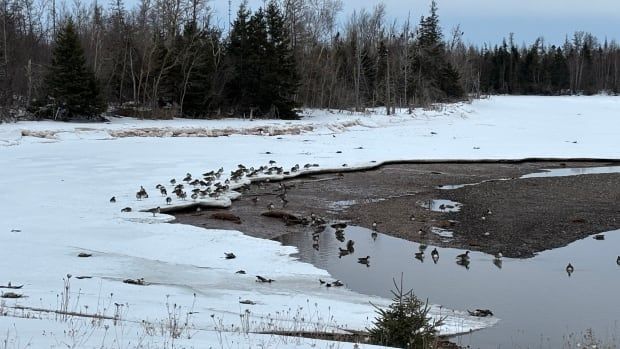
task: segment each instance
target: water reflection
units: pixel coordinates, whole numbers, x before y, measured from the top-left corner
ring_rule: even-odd
[[[431,302],[457,309],[489,309],[502,320],[495,327],[463,336],[457,339],[461,344],[482,348],[513,347],[562,347],[565,343],[564,336],[591,328],[598,334],[619,337],[620,309],[617,305],[617,291],[620,287],[620,259],[617,260],[620,243],[620,231],[609,232],[603,241],[587,238],[560,249],[543,252],[533,258],[524,260],[504,258],[477,252],[470,252],[467,259],[457,258],[464,250],[427,246],[378,233],[376,240],[372,239],[370,230],[358,227],[348,227],[340,232],[355,244],[354,252],[341,257],[338,249],[346,249],[347,245],[337,239],[334,229],[326,229],[316,242],[320,247],[318,251],[312,248],[312,233],[288,235],[278,238],[283,244],[297,246],[299,258],[329,271],[334,278],[343,281],[348,288],[361,293],[389,298],[392,279],[404,274],[405,287],[412,288],[418,296]],[[569,261],[574,268],[568,278],[566,268]],[[428,263],[427,252],[428,248],[432,248],[431,257],[434,263]],[[358,258],[369,256],[367,264],[360,264]]]

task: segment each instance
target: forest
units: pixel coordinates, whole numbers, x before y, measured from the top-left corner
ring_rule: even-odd
[[[563,43],[547,44],[543,36],[531,43],[519,44],[511,32],[500,44],[476,46],[465,42],[465,28],[441,28],[439,3],[432,0],[421,18],[389,20],[383,4],[344,16],[342,0],[270,0],[261,8],[251,9],[245,4],[231,11],[229,25],[217,25],[208,2],[204,0],[142,0],[130,9],[120,0],[107,4],[74,2],[70,5],[47,0],[0,0],[0,120],[31,119],[97,119],[105,110],[118,115],[145,118],[187,117],[191,118],[256,117],[291,119],[298,117],[297,108],[329,108],[361,111],[373,107],[384,107],[388,114],[399,108],[407,108],[468,99],[490,94],[522,94],[553,95],[615,93],[620,92],[620,45],[615,41],[602,40],[586,32],[569,33]]]

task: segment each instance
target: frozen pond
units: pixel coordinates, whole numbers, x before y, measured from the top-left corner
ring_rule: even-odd
[[[354,254],[339,258],[338,248],[346,245],[336,239],[333,229],[329,228],[320,235],[318,250],[313,249],[312,233],[283,236],[279,239],[282,243],[299,247],[299,259],[328,270],[334,278],[342,280],[350,289],[366,294],[391,297],[392,278],[399,278],[402,272],[406,286],[413,289],[419,298],[428,298],[430,302],[456,309],[489,308],[501,320],[495,327],[455,338],[459,344],[480,348],[556,348],[574,344],[575,340],[567,337],[572,334],[578,336],[589,328],[593,329],[597,338],[606,342],[620,341],[620,309],[617,292],[620,288],[620,267],[615,261],[620,252],[620,230],[606,233],[605,240],[599,241],[589,237],[562,248],[543,252],[530,259],[503,259],[500,263],[488,254],[472,252],[468,268],[455,263],[455,258],[462,250],[438,247],[439,259],[435,264],[430,256],[433,246],[427,246],[423,260],[415,258],[414,253],[420,251],[420,244],[380,234],[373,240],[370,230],[358,227],[346,227],[345,240],[355,240]],[[357,263],[357,258],[370,255],[369,267]],[[564,269],[569,262],[576,268],[570,277]]]

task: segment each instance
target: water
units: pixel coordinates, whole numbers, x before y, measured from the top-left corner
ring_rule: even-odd
[[[572,340],[564,338],[573,333],[580,333],[591,327],[596,336],[603,341],[620,341],[620,304],[617,299],[620,288],[620,267],[615,263],[620,251],[620,230],[606,233],[603,242],[589,237],[562,248],[543,252],[530,259],[503,259],[501,263],[494,263],[494,256],[472,251],[469,269],[455,263],[455,258],[462,250],[438,247],[440,257],[436,265],[430,257],[433,246],[428,246],[424,260],[420,261],[414,258],[414,253],[419,251],[419,244],[381,234],[373,241],[370,230],[358,227],[346,227],[345,238],[355,240],[355,254],[339,258],[338,249],[346,244],[336,240],[333,229],[327,229],[321,236],[318,251],[312,248],[312,233],[293,234],[279,238],[282,243],[298,247],[300,259],[329,271],[334,278],[342,280],[351,289],[360,293],[391,298],[392,278],[399,279],[402,272],[406,287],[412,288],[418,297],[455,309],[489,308],[501,321],[494,327],[456,338],[457,343],[478,348],[556,348],[564,346]],[[370,255],[369,267],[357,263],[357,258]],[[569,261],[576,268],[570,278],[564,269]]]
[[[538,172],[524,175],[519,178],[531,178],[554,177],[560,177],[580,175],[595,174],[601,174],[620,173],[620,166],[607,166],[605,167],[596,167],[574,168],[568,168],[548,169],[542,170],[545,172]]]
[[[434,199],[436,200],[431,200],[419,202],[418,204],[423,207],[432,211],[437,212],[445,212],[443,213],[452,212],[457,212],[461,210],[462,204],[454,201],[442,199]]]
[[[604,166],[602,167],[593,167],[571,168],[543,169],[542,172],[537,172],[524,175],[518,178],[505,178],[485,180],[480,182],[470,183],[465,184],[443,185],[438,186],[437,189],[450,190],[459,189],[468,186],[473,186],[489,182],[504,181],[518,179],[537,178],[560,177],[594,174],[603,174],[620,173],[620,166]]]

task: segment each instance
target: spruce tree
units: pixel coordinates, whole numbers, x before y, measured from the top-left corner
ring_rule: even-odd
[[[266,13],[267,32],[268,36],[267,42],[266,69],[266,86],[262,86],[270,95],[271,113],[275,116],[284,119],[291,119],[299,117],[294,109],[298,106],[294,99],[296,93],[299,85],[299,79],[293,52],[291,48],[287,30],[285,27],[284,17],[275,0],[271,0],[268,5]]]
[[[448,62],[443,42],[443,38],[439,24],[439,17],[437,13],[437,5],[435,1],[431,2],[430,15],[421,19],[416,43],[412,46],[410,54],[412,58],[411,63],[411,83],[414,87],[414,93],[418,103],[422,104],[440,100],[450,100],[462,98],[464,94],[460,81],[460,77],[458,71]]]
[[[105,111],[106,105],[101,95],[99,84],[93,72],[86,64],[83,51],[72,20],[69,19],[64,27],[59,30],[52,53],[52,62],[45,79],[45,93],[54,99],[54,117],[61,113],[63,118],[93,118]]]

